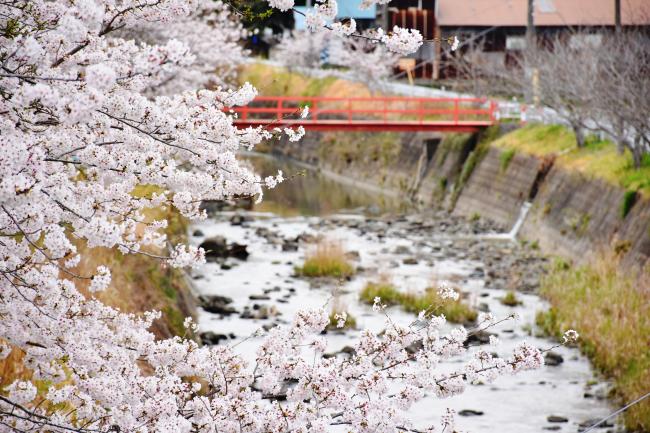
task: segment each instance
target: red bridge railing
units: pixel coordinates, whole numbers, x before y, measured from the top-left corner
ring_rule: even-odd
[[[303,126],[307,129],[318,130],[412,131],[448,131],[471,132],[495,124],[497,106],[494,101],[481,98],[418,98],[396,97],[335,98],[331,97],[283,97],[257,97],[251,104],[233,109],[237,114],[236,125],[242,127],[263,125],[269,127]],[[302,119],[300,114],[304,106],[309,106],[309,117]]]

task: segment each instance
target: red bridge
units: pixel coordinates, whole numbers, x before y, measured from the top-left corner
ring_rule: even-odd
[[[494,124],[497,117],[497,105],[495,101],[479,98],[417,98],[395,97],[337,98],[323,97],[257,97],[250,105],[232,108],[239,115],[235,123],[238,127],[250,127],[265,126],[270,129],[276,127],[295,127],[302,126],[306,129],[324,131],[342,130],[357,131],[433,131],[474,132]],[[309,116],[303,119],[300,115],[304,106],[309,106]]]

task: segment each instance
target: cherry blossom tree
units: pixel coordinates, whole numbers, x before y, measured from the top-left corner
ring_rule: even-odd
[[[320,334],[329,321],[325,309],[300,312],[290,325],[274,328],[263,337],[255,359],[243,359],[232,346],[201,347],[190,338],[155,339],[149,328],[160,313],[126,314],[101,302],[95,296],[109,285],[112,275],[103,265],[91,276],[74,272],[81,258],[75,244],[116,249],[123,254],[146,254],[174,266],[195,266],[204,260],[204,251],[183,245],[169,246],[169,256],[150,252],[166,250],[165,220],[147,221],[143,213],[150,208],[170,205],[187,218],[203,218],[199,202],[243,195],[262,196],[262,186],[271,187],[282,181],[282,173],[263,179],[239,164],[235,153],[281,133],[298,140],[303,131],[236,128],[229,107],[247,104],[257,93],[248,83],[237,89],[203,89],[201,85],[224,78],[210,76],[216,66],[237,61],[242,51],[229,47],[227,58],[213,62],[239,27],[227,21],[221,5],[188,0],[6,0],[0,4],[0,235],[0,359],[17,350],[24,352],[23,365],[33,373],[30,381],[17,380],[0,392],[0,432],[323,432],[332,425],[345,425],[354,432],[385,432],[417,428],[408,421],[408,408],[428,391],[442,397],[462,392],[468,384],[542,365],[542,351],[523,342],[509,358],[499,359],[482,350],[455,372],[440,374],[435,368],[441,360],[462,353],[468,333],[463,327],[443,334],[444,319],[425,310],[411,326],[400,326],[388,320],[383,336],[364,330],[349,359],[321,357],[327,343]],[[389,34],[379,33],[376,40],[395,52],[415,49],[422,39],[417,32],[398,29]],[[310,21],[323,24],[337,6],[333,0],[319,2]],[[137,185],[155,185],[155,192],[143,197],[132,193]],[[270,0],[270,5],[284,10],[293,6],[292,0]],[[274,399],[283,385],[293,382],[284,402]],[[492,326],[493,318],[484,317],[473,332]],[[196,53],[210,44],[201,37],[213,37],[214,51]],[[443,431],[454,421],[443,417]],[[387,393],[389,386],[398,386],[398,392]],[[154,93],[163,87],[167,96]]]
[[[186,45],[194,57],[192,67],[176,68],[153,89],[155,94],[174,94],[179,92],[201,88],[227,87],[236,82],[236,71],[248,54],[243,48],[241,40],[248,35],[239,20],[222,1],[206,0],[199,0],[192,15],[180,17],[162,26],[157,22],[140,22],[121,37],[145,41],[151,44],[160,44],[174,38]]]
[[[338,34],[327,29],[321,29],[309,35],[303,31],[295,31],[290,34],[285,35],[275,49],[277,59],[290,69],[298,67],[311,68],[321,68],[325,63],[346,68],[342,71],[333,69],[324,70],[329,74],[357,81],[362,81],[372,89],[380,89],[385,80],[389,78],[400,57],[399,55],[388,50],[386,46],[378,43],[373,40],[377,33],[371,30],[358,34],[362,37],[350,37]]]

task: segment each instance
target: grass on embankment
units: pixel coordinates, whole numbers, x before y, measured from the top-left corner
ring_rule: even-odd
[[[251,63],[243,65],[238,78],[241,84],[248,82],[258,89],[259,94],[266,96],[294,96],[313,97],[317,96],[340,97],[366,97],[371,96],[370,90],[363,84],[332,77],[316,78],[289,71],[285,68],[272,66],[261,63]]]
[[[352,276],[355,272],[353,265],[349,261],[343,248],[341,243],[329,240],[321,240],[309,251],[306,254],[305,260],[302,266],[297,266],[295,269],[296,274],[300,276],[311,277],[322,277],[345,278]]]
[[[583,351],[590,358],[597,369],[613,379],[616,392],[623,402],[629,402],[650,391],[650,269],[646,268],[644,272],[635,272],[619,266],[618,259],[612,255],[602,255],[588,264],[574,267],[561,260],[556,261],[542,282],[541,292],[554,306],[547,312],[538,312],[537,323],[545,332],[559,337],[564,329],[576,329],[580,334],[580,344]],[[627,428],[631,431],[650,431],[650,399],[627,410],[624,417]]]
[[[584,148],[577,148],[574,133],[564,126],[558,125],[529,124],[524,127],[504,135],[493,142],[492,145],[509,151],[521,152],[541,157],[556,155],[555,163],[569,170],[579,172],[589,177],[602,179],[614,185],[633,191],[638,191],[646,196],[650,196],[650,158],[646,158],[643,165],[640,169],[634,169],[632,161],[632,155],[626,150],[624,154],[619,154],[614,144],[607,140],[601,140],[593,135],[588,136]]]
[[[460,300],[444,299],[438,294],[438,289],[433,287],[429,288],[423,293],[401,292],[387,279],[383,278],[376,282],[369,282],[362,290],[360,294],[361,301],[370,305],[374,304],[374,299],[378,296],[381,300],[381,304],[389,306],[398,305],[408,312],[418,314],[422,311],[427,311],[430,313],[437,315],[443,314],[449,322],[458,323],[464,323],[476,321],[477,316],[477,312],[470,307],[464,304]]]

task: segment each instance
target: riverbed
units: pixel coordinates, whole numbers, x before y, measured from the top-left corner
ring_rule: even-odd
[[[334,353],[351,344],[360,330],[366,328],[381,331],[385,319],[359,300],[359,293],[368,281],[375,281],[381,276],[388,278],[402,291],[422,292],[435,281],[451,281],[460,288],[464,302],[482,311],[488,311],[498,318],[517,313],[521,320],[508,322],[493,330],[502,343],[493,350],[505,357],[522,339],[542,349],[552,346],[556,342],[540,336],[534,325],[535,313],[549,306],[535,293],[546,260],[531,246],[514,239],[510,228],[500,227],[478,218],[471,220],[448,216],[445,212],[410,209],[393,194],[384,196],[329,178],[322,173],[306,170],[303,174],[267,193],[263,204],[247,210],[226,210],[213,213],[209,219],[190,227],[190,241],[196,245],[216,236],[223,237],[230,244],[245,245],[249,255],[245,260],[232,258],[207,263],[193,274],[194,289],[202,296],[218,295],[230,298],[230,314],[216,314],[201,310],[198,319],[200,332],[217,334],[218,344],[237,345],[237,351],[252,358],[259,340],[252,338],[242,342],[259,328],[285,324],[298,309],[331,304],[333,300],[356,318],[357,329],[328,334],[328,352]],[[559,347],[549,365],[537,370],[500,378],[492,384],[471,387],[463,394],[443,400],[431,395],[410,409],[410,414],[416,425],[434,424],[447,407],[457,411],[457,429],[471,432],[529,433],[544,431],[575,432],[613,411],[605,397],[608,385],[596,379],[587,359],[575,348]],[[342,244],[358,272],[348,281],[299,278],[293,269],[302,263],[317,237]],[[280,167],[287,176],[305,169],[289,162],[255,158],[252,163],[265,175]],[[414,315],[391,306],[388,311],[393,321],[406,324],[413,321]],[[500,302],[508,290],[516,290],[520,305],[508,306]],[[465,358],[457,358],[441,368],[451,368]],[[464,357],[468,357],[475,348],[470,347]],[[616,428],[610,425],[604,431]]]

